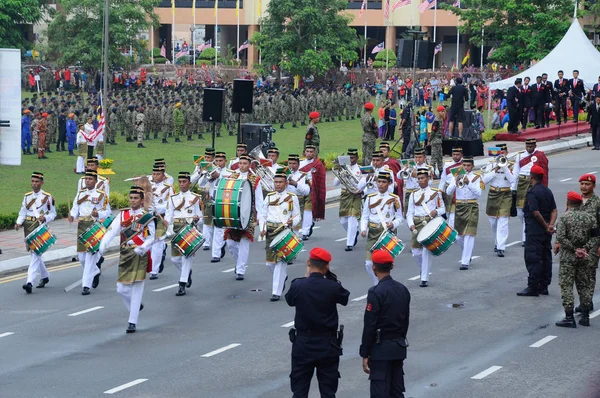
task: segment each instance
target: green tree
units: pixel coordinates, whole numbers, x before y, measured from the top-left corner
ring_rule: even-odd
[[[461,0],[461,8],[454,7],[450,4],[443,4],[440,8],[446,8],[461,18],[460,33],[470,35],[470,43],[480,47],[482,28],[484,28],[484,41],[493,40],[495,49],[492,59],[501,63],[528,62],[541,59],[549,53],[558,43],[570,26],[574,5],[572,0]]]
[[[61,65],[78,64],[84,67],[98,70],[101,66],[103,43],[103,29],[104,1],[98,0],[58,0],[59,10],[49,25],[48,30],[49,46],[55,58]],[[158,26],[158,18],[153,10],[159,4],[159,0],[110,0],[109,67],[126,65],[131,63],[131,58],[122,56],[121,51],[128,51],[131,47],[137,55],[137,59],[146,59],[149,53],[139,33],[148,30],[151,25]]]
[[[24,24],[34,24],[42,20],[46,11],[48,11],[46,0],[2,0],[0,3],[0,48],[13,48],[28,49],[32,48],[32,44],[26,40],[23,35],[23,31],[19,25]]]
[[[355,30],[348,26],[351,16],[343,11],[347,8],[347,0],[271,0],[268,5],[267,16],[260,21],[260,30],[251,39],[251,43],[259,47],[263,62],[269,65],[275,65],[295,75],[321,74],[337,64],[333,61],[353,61],[357,59],[357,39]]]

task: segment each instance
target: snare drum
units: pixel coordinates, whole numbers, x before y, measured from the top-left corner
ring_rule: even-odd
[[[103,222],[102,220],[102,224],[104,228],[108,229],[114,220],[115,218],[113,215],[109,215]]]
[[[42,255],[50,246],[56,242],[56,237],[49,228],[46,224],[41,224],[26,237],[25,240],[27,247],[37,255]]]
[[[252,187],[249,181],[244,179],[227,179],[223,178],[218,184],[215,194],[215,203],[213,209],[214,216],[213,221],[214,225],[221,228],[229,228],[243,230],[247,228],[251,218],[252,210]]]
[[[437,217],[432,220],[423,227],[417,236],[417,241],[433,254],[435,256],[439,256],[445,252],[456,241],[458,233],[451,227],[447,223],[442,217]]]
[[[287,263],[294,260],[302,250],[304,247],[304,242],[300,240],[292,230],[286,228],[274,237],[269,247],[272,251],[276,253],[278,260],[282,261]]]
[[[374,245],[371,247],[370,252],[373,252],[378,249],[385,249],[395,258],[403,251],[405,246],[401,240],[394,234],[390,231],[386,229],[381,235]]]
[[[88,252],[94,254],[98,252],[100,245],[101,241],[106,233],[106,229],[102,223],[96,222],[82,233],[78,237],[79,242],[84,245]]]
[[[203,235],[192,225],[186,224],[177,235],[173,236],[172,243],[181,253],[186,258],[194,255],[196,251],[200,248],[204,241]]]

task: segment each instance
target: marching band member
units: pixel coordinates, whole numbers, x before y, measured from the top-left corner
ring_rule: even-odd
[[[106,177],[98,174],[98,181],[96,185],[96,190],[101,190],[105,192],[107,197],[110,197],[110,180]],[[99,162],[97,157],[93,157],[86,160],[86,170],[97,171]],[[78,180],[78,185],[77,192],[87,188],[86,187],[85,180],[85,176],[83,176]]]
[[[236,158],[231,159],[228,165],[228,169],[232,170],[233,171],[238,170],[239,166],[239,160],[241,156],[248,153],[247,150],[247,144],[243,143],[238,143],[236,147]]]
[[[483,175],[483,179],[484,183],[489,185],[488,199],[487,200],[486,211],[495,241],[494,251],[497,253],[498,257],[504,257],[504,253],[509,232],[509,224],[510,210],[512,201],[511,186],[516,182],[517,177],[512,170],[512,161],[503,166],[496,166],[488,172]],[[502,156],[508,156],[507,144],[498,144],[497,147],[500,147]]]
[[[380,142],[379,149],[383,155],[383,164],[391,170],[394,181],[394,193],[400,197],[402,207],[404,207],[403,203],[404,201],[404,196],[403,192],[404,188],[404,180],[397,177],[398,173],[402,168],[398,160],[389,156],[391,149],[389,142]]]
[[[455,227],[459,235],[458,239],[462,244],[462,254],[460,270],[467,270],[470,264],[476,236],[479,216],[479,209],[478,200],[484,187],[484,183],[481,174],[473,172],[474,161],[472,157],[463,157],[463,167],[466,174],[458,176],[449,180],[449,184],[446,193],[456,197],[456,206],[455,210],[456,214]]]
[[[169,229],[173,236],[178,233],[188,224],[195,225],[202,215],[200,210],[201,196],[190,191],[191,183],[191,177],[189,172],[180,172],[178,176],[178,181],[180,192],[171,196],[167,203],[166,209],[165,220],[169,226]],[[193,260],[193,256],[185,258],[182,254],[172,243],[171,256],[171,260],[180,271],[179,286],[176,296],[182,296],[186,294],[186,287],[189,288],[192,284],[192,272],[191,267]]]
[[[267,152],[267,158],[272,161],[272,165],[269,167],[273,173],[274,176],[277,172],[282,166],[277,163],[279,158],[280,153],[278,149],[279,148],[273,147],[273,148],[269,148]]]
[[[345,251],[352,251],[357,242],[358,234],[358,219],[361,215],[362,195],[362,191],[356,194],[351,192],[346,188],[342,186],[341,191],[339,211],[340,222],[347,233],[346,246]],[[357,163],[358,159],[358,149],[349,148],[346,155],[350,157],[350,164],[348,168],[358,182],[357,187],[364,179],[360,167]],[[333,181],[333,186],[337,186],[343,185],[337,176]]]
[[[164,158],[159,158],[154,160],[154,164],[155,164],[160,167],[163,167],[165,176],[165,183],[166,183],[172,186],[174,185],[174,177],[167,173],[166,170],[166,162]],[[147,177],[149,178],[147,179],[151,179],[151,175]]]
[[[232,173],[231,170],[225,168],[226,160],[226,156],[225,152],[219,152],[221,151],[215,153],[215,168],[210,175],[209,180],[208,179],[210,185],[209,192],[211,199],[211,203],[215,198],[215,190],[220,178],[226,178]],[[211,263],[215,263],[220,262],[221,258],[223,258],[225,254],[225,248],[224,229],[214,225],[213,229],[212,256]]]
[[[128,327],[125,333],[135,333],[139,314],[143,308],[142,299],[149,258],[149,250],[155,240],[155,227],[152,221],[144,225],[135,223],[146,213],[142,205],[145,196],[144,189],[138,186],[132,186],[129,192],[129,200],[130,208],[121,210],[119,215],[112,222],[100,244],[100,253],[104,253],[108,244],[117,236],[121,235],[120,253],[118,269],[117,291],[121,296],[129,314]]]
[[[512,172],[519,178],[512,185],[511,189],[516,192],[516,203],[517,213],[522,225],[522,246],[525,247],[525,224],[523,208],[525,204],[526,194],[531,185],[529,177],[532,166],[535,164],[541,167],[545,172],[542,183],[544,186],[548,186],[548,160],[545,153],[536,149],[537,140],[534,138],[527,138],[525,146],[526,150],[519,152],[515,160],[515,165]]]
[[[312,235],[314,223],[319,221],[325,218],[326,181],[326,170],[321,160],[319,159],[314,145],[306,145],[304,151],[305,158],[300,163],[300,172],[310,173],[307,182],[311,186],[310,198],[305,196],[305,201],[302,225],[302,239],[307,240]]]
[[[288,168],[290,173],[288,176],[288,183],[287,190],[297,196],[299,203],[300,218],[303,220],[303,215],[307,204],[311,205],[310,196],[310,189],[309,180],[312,174],[299,171],[300,159],[298,154],[290,154],[288,157]],[[302,229],[296,229],[296,233],[300,238],[302,235]]]
[[[152,178],[151,182],[152,188],[152,205],[156,218],[154,219],[155,225],[155,239],[151,249],[151,257],[152,267],[150,280],[158,279],[157,274],[161,272],[164,266],[164,262],[167,246],[164,239],[168,225],[165,219],[166,210],[170,197],[175,194],[173,187],[165,182],[165,178],[164,167],[155,164],[152,171]]]
[[[254,232],[256,217],[256,213],[263,205],[263,200],[262,189],[260,183],[260,178],[250,172],[250,168],[252,160],[251,156],[243,154],[239,158],[239,169],[228,177],[234,179],[245,179],[249,180],[254,191],[252,213],[249,225],[245,230],[231,229],[229,228],[225,229],[224,235],[230,252],[236,262],[236,280],[243,280],[247,266],[247,261],[250,248],[250,242],[254,242]]]
[[[421,269],[421,280],[420,287],[427,287],[429,271],[431,267],[432,254],[417,241],[417,235],[426,223],[430,221],[434,218],[445,214],[445,208],[440,189],[430,187],[431,170],[428,168],[417,170],[417,180],[419,185],[419,189],[411,193],[408,200],[407,218],[407,223],[412,233],[412,253]]]
[[[392,173],[392,170],[388,166],[384,164],[384,159],[382,151],[379,150],[372,153],[372,162],[371,164],[374,169],[374,171],[370,177],[365,178],[360,181],[359,185],[359,189],[363,190],[365,197],[373,193],[378,193],[378,188],[376,184],[378,174],[381,172]],[[388,188],[388,193],[393,193],[394,189],[394,185],[392,181]]]
[[[438,187],[441,190],[445,200],[445,206],[448,223],[451,227],[454,227],[455,219],[455,195],[447,195],[446,191],[450,182],[454,177],[453,171],[456,172],[462,167],[463,151],[462,147],[452,147],[452,161],[445,162]]]
[[[403,223],[402,211],[400,201],[398,196],[388,191],[392,183],[392,174],[386,171],[382,171],[378,173],[376,183],[379,192],[370,194],[366,198],[362,208],[361,225],[361,234],[363,238],[367,237],[366,250],[366,257],[365,268],[367,272],[371,277],[375,286],[378,282],[378,278],[375,275],[372,268],[373,263],[370,249],[375,244],[382,233],[386,230],[395,231],[399,225]]]
[[[73,202],[71,210],[67,220],[72,223],[76,218],[78,222],[77,235],[79,236],[94,224],[98,220],[104,219],[112,214],[108,197],[104,191],[96,189],[98,178],[97,172],[89,170],[85,174],[85,180],[86,188],[78,192]],[[89,253],[88,249],[82,243],[78,241],[77,248],[79,259],[83,266],[82,285],[82,295],[90,295],[90,287],[96,288],[99,282],[100,269],[98,268],[97,263],[101,256],[99,252],[93,254]]]
[[[267,195],[258,213],[258,219],[261,237],[266,237],[266,265],[273,272],[272,291],[271,301],[278,301],[282,295],[287,277],[287,263],[278,258],[276,254],[270,248],[273,239],[279,231],[286,227],[291,229],[300,222],[300,209],[297,196],[293,193],[286,190],[287,186],[287,176],[281,168],[274,176],[274,184],[275,190]]]
[[[88,151],[87,150],[87,141],[86,136],[84,130],[84,126],[82,122],[77,125],[76,146],[77,144],[78,155],[76,163],[75,174],[84,174],[85,170],[85,160],[87,156]]]
[[[24,228],[24,236],[26,237],[40,225],[49,223],[56,218],[56,213],[54,199],[51,194],[42,190],[44,182],[44,175],[40,172],[33,172],[31,176],[31,183],[32,191],[25,194],[15,226],[17,232],[22,225]],[[39,270],[40,276],[40,281],[36,288],[44,288],[49,281],[49,274],[41,255],[37,255],[32,250],[30,264],[28,268],[27,281],[22,287],[28,294],[32,293],[32,288]],[[26,251],[30,251],[28,246]]]
[[[428,185],[431,185],[434,175],[433,167],[432,167],[426,163],[426,156],[424,148],[416,148],[414,151],[414,159],[416,166],[413,168],[407,168],[410,174],[404,183],[404,216],[406,216],[410,194],[418,190],[420,186],[418,179],[417,170],[427,170],[429,173]],[[401,173],[404,169],[397,173],[397,178],[402,179]]]
[[[203,214],[203,221],[202,234],[205,240],[202,249],[206,251],[211,250],[211,246],[213,239],[214,230],[213,215],[213,204],[211,198],[211,193],[214,183],[214,179],[211,183],[211,173],[201,170],[200,165],[197,165],[191,177],[191,185],[197,184],[198,185],[204,207],[202,210]],[[206,148],[203,160],[208,163],[213,163],[215,154],[215,148]]]

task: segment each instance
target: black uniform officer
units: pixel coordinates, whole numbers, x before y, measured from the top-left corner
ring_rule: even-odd
[[[380,282],[368,290],[367,303],[364,318],[364,325],[360,350],[360,355],[363,359],[363,370],[370,375],[370,398],[403,398],[405,390],[404,381],[403,362],[406,357],[408,344],[406,337],[409,324],[410,293],[404,285],[392,279],[390,272],[394,265],[393,258],[389,252],[381,249],[372,252],[373,270]]]
[[[526,202],[523,209],[525,220],[525,234],[526,238],[524,256],[526,267],[529,274],[527,288],[516,294],[520,296],[536,296],[540,294],[547,295],[552,276],[552,248],[551,244],[552,235],[555,231],[555,223],[557,216],[557,210],[552,191],[541,183],[545,172],[539,165],[533,165],[530,174],[531,186],[527,193]]]
[[[295,398],[308,397],[312,377],[316,367],[321,397],[331,398],[335,396],[338,387],[339,371],[339,357],[342,353],[343,324],[338,334],[338,321],[337,304],[348,305],[349,291],[344,288],[333,273],[329,272],[329,264],[331,260],[331,254],[323,248],[312,248],[307,264],[308,268],[305,278],[298,278],[292,281],[290,289],[285,296],[288,305],[297,308],[294,321],[295,329],[290,329],[290,339],[293,344],[292,349],[291,389]]]

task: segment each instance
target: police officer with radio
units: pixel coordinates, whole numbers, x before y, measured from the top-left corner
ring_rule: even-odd
[[[372,253],[373,270],[380,282],[368,290],[367,303],[364,318],[364,325],[360,350],[360,355],[363,359],[363,371],[370,375],[370,398],[404,398],[405,387],[404,382],[403,362],[406,358],[408,343],[406,338],[409,322],[410,293],[404,285],[392,279],[390,272],[394,266],[392,255],[387,250],[379,249]]]
[[[341,284],[330,270],[331,255],[327,250],[316,247],[311,250],[307,264],[306,277],[293,280],[290,289],[285,296],[288,305],[297,308],[294,321],[295,327],[290,330],[290,340],[293,344],[292,349],[291,388],[294,398],[304,398],[308,397],[312,377],[316,368],[321,397],[334,398],[338,387],[339,376],[339,358],[342,354],[343,325],[338,329],[338,321],[337,304],[347,305],[350,293]]]

